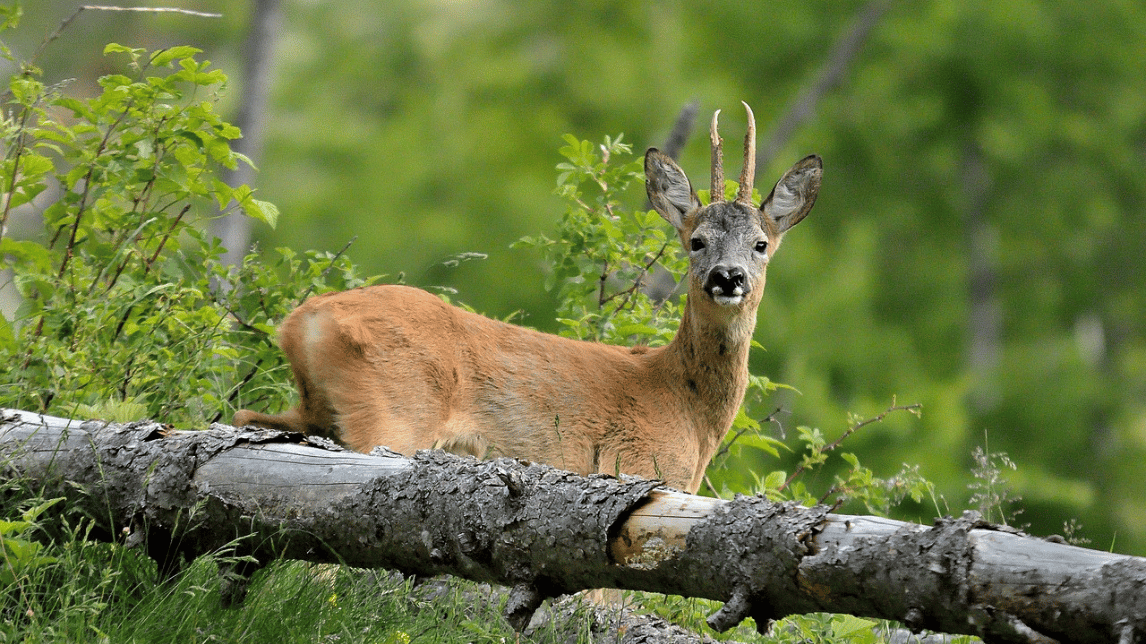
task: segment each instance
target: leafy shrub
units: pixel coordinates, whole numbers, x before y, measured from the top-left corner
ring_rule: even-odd
[[[150,52],[112,44],[104,54],[127,58],[126,73],[104,76],[99,96],[85,100],[66,95],[60,86],[46,86],[30,67],[10,80],[2,133],[6,154],[0,169],[0,183],[7,195],[1,225],[22,209],[41,216],[43,235],[32,239],[0,238],[0,256],[24,302],[14,317],[0,319],[0,406],[129,421],[146,416],[193,425],[228,417],[240,392],[255,399],[241,402],[283,407],[290,390],[282,358],[271,340],[274,325],[309,292],[346,288],[362,284],[355,268],[342,256],[279,249],[270,261],[251,253],[238,267],[222,266],[219,241],[203,231],[204,220],[236,210],[273,226],[278,211],[247,186],[229,187],[219,175],[248,161],[228,145],[241,134],[213,110],[227,77],[185,46]]]

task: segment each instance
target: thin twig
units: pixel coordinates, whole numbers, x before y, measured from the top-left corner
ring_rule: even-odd
[[[617,307],[614,311],[614,315],[624,309],[627,304],[632,300],[632,296],[643,284],[645,277],[652,268],[664,254],[670,242],[666,242],[661,248],[650,260],[645,263],[629,288],[619,291],[608,296],[604,296],[604,284],[608,274],[603,274],[601,278],[601,292],[599,296],[599,307],[602,308],[611,301],[619,297],[625,298]]]
[[[144,271],[145,276],[150,270],[158,258],[167,242],[175,232],[179,224],[191,207],[191,204],[186,204],[172,223],[166,234],[161,240],[157,248],[150,258],[145,262]]]
[[[923,406],[919,403],[901,406],[895,405],[893,400],[893,405],[878,415],[860,422],[853,426],[834,442],[824,447],[821,451],[825,452],[834,450],[849,436],[862,427],[875,423],[880,422],[889,414],[896,411],[909,411],[916,414]]]
[[[29,65],[33,64],[50,44],[61,36],[68,26],[85,10],[98,11],[123,12],[171,13],[208,18],[222,18],[224,14],[197,11],[179,8],[157,7],[131,7],[96,5],[81,5],[68,17],[63,20],[53,33],[45,38],[29,60]]]
[[[721,499],[722,498],[711,481],[706,471],[703,477],[703,481],[704,483],[712,494],[714,498]]]
[[[598,281],[598,308],[602,309],[608,300],[605,295],[606,283],[611,272],[609,268],[608,260],[605,260],[602,265],[602,269]]]
[[[120,115],[111,123],[99,144],[88,170],[83,179],[84,187],[76,211],[75,220],[72,225],[69,241],[65,249],[65,255],[61,262],[58,278],[62,280],[66,272],[67,267],[73,255],[81,220],[88,206],[88,198],[90,194],[96,163],[107,148],[113,134],[128,115],[130,110],[134,107],[135,99],[130,99]]]
[[[88,288],[86,295],[91,296],[104,277],[108,268],[122,255],[123,259],[114,273],[108,280],[104,293],[109,293],[130,261],[130,255],[127,245],[140,234],[144,228],[152,223],[155,219],[146,219],[137,228],[120,241],[116,241],[112,246],[116,249],[113,257],[103,264]]]
[[[165,13],[177,13],[191,16],[211,18],[223,18],[223,13],[207,12],[179,8],[157,7],[129,7],[98,5],[82,5],[78,10],[115,11],[138,12]]]
[[[11,208],[12,197],[15,193],[17,179],[20,169],[20,162],[25,150],[25,146],[27,131],[27,124],[31,109],[24,107],[21,114],[20,122],[17,128],[20,133],[16,138],[15,147],[15,156],[12,171],[4,200],[3,212],[0,216],[0,239],[2,239],[8,222]]]
[[[731,440],[725,442],[714,456],[710,460],[714,461],[718,458],[728,453],[731,447],[746,431],[750,428],[746,427],[737,431],[733,436]],[[783,407],[778,407],[772,412],[758,423],[762,425],[770,423],[775,423],[780,424],[776,416],[783,411]]]
[[[880,422],[891,413],[898,411],[909,411],[917,415],[922,407],[921,403],[916,403],[908,405],[896,405],[893,397],[892,405],[879,414],[850,426],[837,440],[820,448],[817,453],[822,454],[832,451],[840,446],[842,442],[861,428],[874,423]],[[777,490],[784,491],[794,480],[798,476],[806,470],[806,466],[802,462]]]

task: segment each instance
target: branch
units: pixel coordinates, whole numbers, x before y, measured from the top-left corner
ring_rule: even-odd
[[[682,107],[665,142],[661,151],[673,159],[679,161],[679,156],[691,135],[700,104],[698,100],[695,99]]]
[[[134,7],[91,5],[80,5],[72,14],[62,21],[55,31],[43,40],[29,61],[29,65],[34,63],[47,47],[51,43],[60,37],[69,25],[85,10],[96,11],[119,12],[168,13],[174,13],[196,17],[215,18],[222,18],[224,14],[197,11],[179,8],[159,7]]]
[[[839,85],[873,30],[892,5],[893,0],[872,0],[865,5],[848,31],[834,44],[825,61],[813,80],[801,90],[789,104],[784,114],[775,122],[757,153],[757,169],[767,167],[801,125],[813,115],[819,102],[830,90]]]
[[[812,453],[815,457],[835,450],[849,437],[861,428],[871,424],[881,422],[891,413],[898,411],[907,411],[918,416],[921,412],[922,404],[914,403],[907,405],[897,405],[893,396],[892,405],[876,416],[863,420],[854,420],[843,434],[834,441],[819,448]],[[777,489],[783,491],[800,475],[807,469],[809,460],[805,459],[794,470],[792,474]]]
[[[484,462],[428,451],[409,459],[378,449],[375,456],[343,451],[322,440],[266,430],[238,430],[218,424],[205,431],[176,431],[154,422],[119,424],[74,421],[9,410],[0,422],[0,466],[9,474],[38,480],[45,495],[63,496],[104,522],[104,532],[144,546],[166,572],[174,560],[209,552],[244,535],[243,550],[263,564],[276,557],[394,569],[424,577],[445,573],[512,587],[505,613],[512,626],[521,630],[544,599],[587,588],[614,587],[710,598],[726,603],[708,622],[719,631],[752,616],[760,629],[786,614],[833,612],[900,620],[910,628],[979,635],[988,642],[1070,641],[1075,642],[1140,641],[1146,634],[1146,560],[1046,541],[982,522],[974,512],[926,526],[879,518],[829,514],[823,506],[809,508],[752,497],[723,501],[666,490],[654,482],[597,475],[586,477],[509,459]],[[225,589],[224,600],[240,600],[242,586]]]

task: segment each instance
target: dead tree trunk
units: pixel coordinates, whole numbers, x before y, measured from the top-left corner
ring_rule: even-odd
[[[420,575],[449,574],[513,587],[506,617],[519,631],[545,598],[593,587],[617,587],[716,599],[726,603],[708,622],[721,631],[751,615],[760,628],[785,615],[821,611],[900,620],[912,628],[978,635],[990,642],[1136,642],[1146,634],[1146,559],[1094,551],[1039,539],[980,523],[972,514],[926,526],[876,518],[829,514],[825,507],[808,508],[744,497],[725,502],[673,492],[648,481],[580,476],[507,459],[485,462],[426,452],[410,459],[390,454],[363,456],[293,434],[216,426],[206,431],[178,431],[150,421],[126,425],[73,421],[7,410],[0,421],[0,462],[7,475],[34,478],[47,492],[87,506],[110,535],[143,545],[162,564],[217,549],[237,539],[259,562],[283,558],[389,568]]]

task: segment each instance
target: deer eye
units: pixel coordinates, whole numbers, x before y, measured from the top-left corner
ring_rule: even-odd
[[[766,240],[762,240],[755,243],[754,250],[758,253],[764,253],[767,251],[768,243]]]
[[[690,242],[690,247],[692,252],[696,252],[704,249],[706,245],[704,240],[698,237],[693,237]]]

